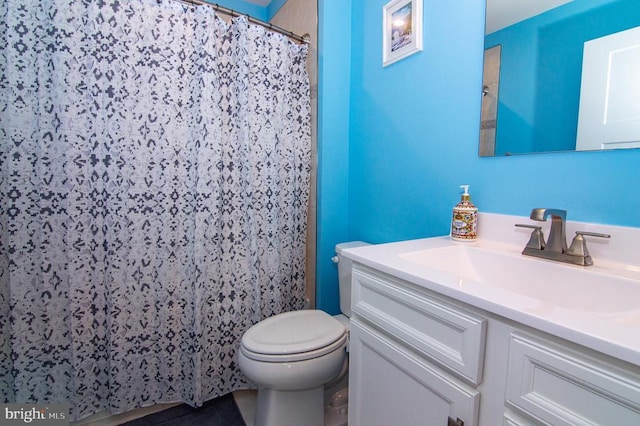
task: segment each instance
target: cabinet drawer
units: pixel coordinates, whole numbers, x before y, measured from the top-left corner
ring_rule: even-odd
[[[514,333],[511,337],[509,351],[509,368],[506,393],[507,403],[520,409],[538,420],[550,425],[640,425],[640,376],[637,371],[622,369],[605,361],[591,357],[554,343],[529,336]]]
[[[352,279],[352,310],[354,314],[370,322],[394,338],[409,345],[420,353],[475,385],[481,383],[484,351],[486,320],[459,307],[444,301],[425,289],[420,289],[405,282],[386,275],[377,273],[355,264]]]

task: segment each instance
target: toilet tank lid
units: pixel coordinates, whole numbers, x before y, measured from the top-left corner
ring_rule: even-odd
[[[337,244],[335,248],[336,253],[339,255],[343,252],[341,251],[345,249],[367,246],[371,244],[361,241],[355,241],[351,242],[346,242]]]
[[[325,312],[318,310],[301,310],[279,314],[261,321],[245,332],[242,338],[242,345],[251,352],[272,355],[281,355],[308,352],[330,345],[343,337],[346,332],[345,326],[339,321]]]

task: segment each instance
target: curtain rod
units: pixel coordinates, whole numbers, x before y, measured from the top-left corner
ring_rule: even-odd
[[[301,36],[280,27],[253,17],[247,14],[241,13],[232,9],[221,6],[218,4],[200,0],[177,0],[183,3],[194,5],[201,5],[211,7],[216,11],[223,13],[232,17],[237,16],[245,16],[249,22],[262,26],[270,30],[284,35],[301,43],[307,44],[310,43],[310,38],[309,33]]]

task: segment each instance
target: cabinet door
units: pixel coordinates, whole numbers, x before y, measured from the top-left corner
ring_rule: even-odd
[[[349,426],[381,426],[396,425],[447,426],[449,417],[460,420],[466,426],[476,426],[479,403],[479,393],[464,383],[429,363],[422,357],[353,318],[351,322],[349,408]]]

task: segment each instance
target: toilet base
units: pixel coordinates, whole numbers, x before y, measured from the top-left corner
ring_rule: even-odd
[[[324,387],[318,387],[309,390],[287,391],[259,388],[257,398],[255,420],[254,426],[324,426]]]
[[[325,426],[347,426],[348,422],[348,388],[344,387],[333,394],[325,408]]]

